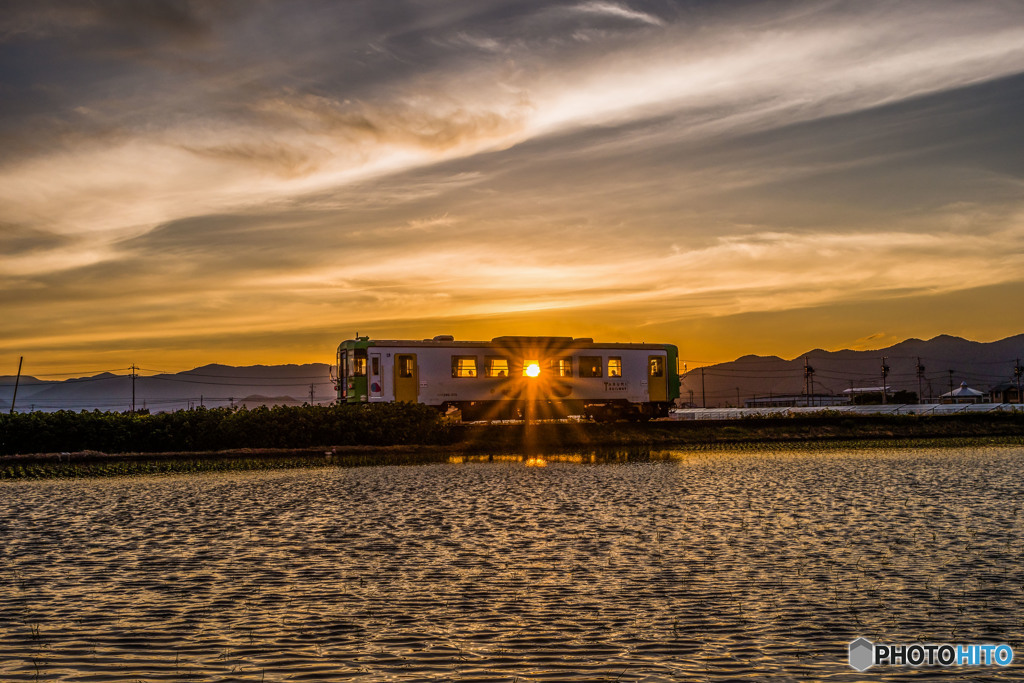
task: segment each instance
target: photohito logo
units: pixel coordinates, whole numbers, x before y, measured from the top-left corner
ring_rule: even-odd
[[[1005,667],[1012,663],[1014,654],[1012,648],[1007,644],[929,644],[915,643],[905,644],[873,643],[865,638],[861,637],[849,643],[849,663],[852,668],[862,672],[874,665],[903,666],[996,666]]]

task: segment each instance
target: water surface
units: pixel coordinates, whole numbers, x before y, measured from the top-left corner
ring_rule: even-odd
[[[858,636],[897,642],[1010,642],[1024,661],[1024,527],[1024,448],[995,447],[962,449],[674,453],[669,461],[606,464],[496,462],[90,480],[0,483],[0,681],[620,680],[887,680],[941,676],[967,680],[1020,678],[1020,663],[1003,670],[965,668],[854,672],[846,663],[846,644]]]

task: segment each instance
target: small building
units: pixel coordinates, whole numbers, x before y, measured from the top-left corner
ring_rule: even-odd
[[[824,394],[798,394],[794,395],[780,395],[760,396],[744,400],[744,408],[793,407],[826,407],[848,405],[850,401],[847,397]]]
[[[941,403],[948,404],[955,404],[980,403],[984,402],[985,396],[982,392],[969,387],[964,380],[958,388],[952,391],[942,394],[940,398]]]
[[[847,396],[853,396],[869,394],[877,394],[881,395],[885,390],[887,394],[891,393],[892,387],[874,386],[869,386],[867,387],[853,387],[843,390],[843,394]]]
[[[1021,390],[1015,382],[1005,382],[990,388],[989,393],[990,402],[995,403],[1022,403],[1021,394]]]
[[[917,402],[918,398],[914,397],[912,401],[905,396],[897,397],[896,395],[901,393],[905,394],[907,392],[897,391],[891,386],[864,386],[862,387],[853,387],[843,390],[843,394],[853,405],[866,405],[887,404],[891,402],[904,403]]]

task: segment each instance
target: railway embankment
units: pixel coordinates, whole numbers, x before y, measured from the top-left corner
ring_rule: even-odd
[[[1008,413],[938,416],[838,416],[829,414],[713,421],[654,421],[642,423],[559,422],[468,424],[447,421],[432,410],[413,405],[384,405],[370,407],[352,406],[190,411],[161,415],[132,415],[105,413],[40,413],[0,417],[0,479],[9,479],[273,469],[316,466],[394,465],[439,462],[462,456],[585,453],[599,457],[641,459],[654,452],[675,449],[714,450],[745,449],[763,446],[802,448],[841,445],[956,446],[989,443],[1024,444],[1024,415]]]

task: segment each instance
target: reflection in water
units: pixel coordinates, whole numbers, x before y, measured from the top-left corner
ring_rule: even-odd
[[[1012,642],[1021,650],[1024,448],[943,450],[677,454],[669,461],[579,465],[550,458],[545,468],[526,467],[523,460],[205,476],[4,483],[0,488],[0,681],[223,681],[473,679],[482,680],[680,680],[703,679],[864,680],[845,664],[847,643],[859,635],[886,640]],[[914,672],[891,670],[871,678],[910,679]],[[993,672],[963,668],[949,672],[965,678]]]

